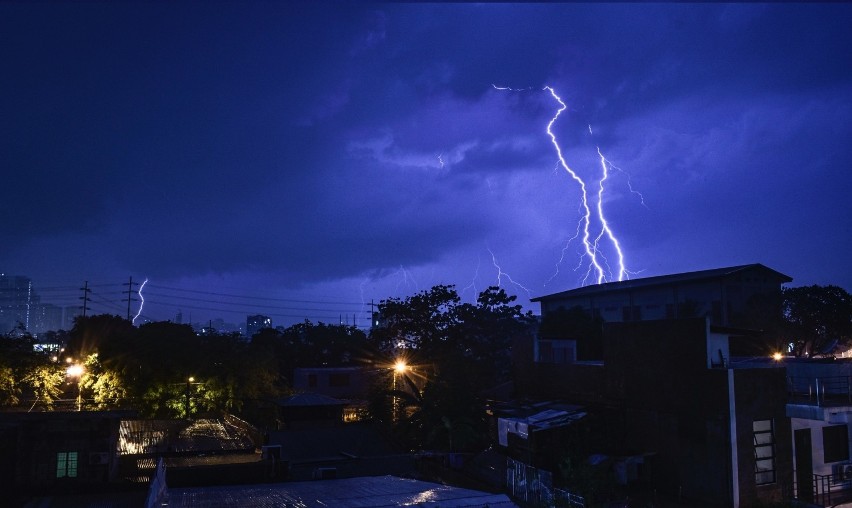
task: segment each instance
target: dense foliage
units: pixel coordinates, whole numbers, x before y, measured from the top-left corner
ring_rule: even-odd
[[[249,341],[235,334],[197,334],[190,326],[166,322],[154,322],[135,327],[125,319],[110,315],[79,317],[70,333],[51,334],[47,341],[67,337],[65,351],[44,353],[35,350],[36,340],[26,333],[9,334],[0,340],[0,406],[43,410],[60,409],[136,409],[145,417],[184,417],[204,412],[232,412],[260,425],[272,423],[274,401],[291,391],[292,372],[295,367],[345,364],[363,356],[368,340],[363,332],[348,326],[302,323],[283,330],[264,329]],[[83,367],[76,372],[69,369],[72,365]]]
[[[378,313],[380,324],[370,336],[377,350],[386,355],[388,367],[396,360],[403,360],[408,366],[403,373],[388,368],[370,405],[375,417],[392,423],[397,433],[410,447],[459,451],[475,449],[483,444],[487,437],[485,405],[489,390],[510,379],[512,340],[530,333],[533,318],[532,313],[523,313],[520,305],[513,304],[515,297],[507,295],[503,289],[491,286],[480,294],[475,304],[462,303],[453,286],[439,285],[404,299],[390,299],[379,303]]]

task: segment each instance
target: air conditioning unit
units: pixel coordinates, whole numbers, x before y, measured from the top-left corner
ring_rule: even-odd
[[[852,464],[843,464],[841,468],[840,469],[840,475],[842,480],[852,480]]]
[[[89,454],[89,465],[105,465],[109,464],[110,454],[107,452],[94,452]]]

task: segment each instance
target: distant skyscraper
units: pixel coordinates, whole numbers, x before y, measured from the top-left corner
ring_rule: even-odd
[[[250,338],[259,331],[265,328],[272,328],[272,321],[270,317],[263,315],[251,315],[247,316],[246,327],[246,336]]]
[[[8,276],[0,273],[0,333],[4,334],[11,331],[20,325],[28,330],[29,326],[31,307],[39,302],[38,297],[34,294],[31,280],[24,276]]]
[[[49,303],[31,305],[29,325],[28,330],[35,334],[39,334],[48,331],[56,331],[64,328],[63,315],[63,308]]]

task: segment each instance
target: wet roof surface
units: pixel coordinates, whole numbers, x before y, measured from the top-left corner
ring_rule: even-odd
[[[517,506],[505,495],[485,492],[390,476],[380,476],[318,481],[239,486],[169,489],[162,506],[175,507],[234,507],[238,506],[311,508],[316,507],[366,508],[409,506],[474,507],[508,508]]]

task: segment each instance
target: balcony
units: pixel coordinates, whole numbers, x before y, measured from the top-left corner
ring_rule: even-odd
[[[852,376],[810,377],[797,377],[791,376],[787,378],[789,402],[791,404],[821,407],[835,407],[852,406]]]

